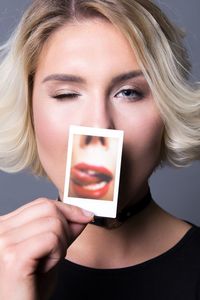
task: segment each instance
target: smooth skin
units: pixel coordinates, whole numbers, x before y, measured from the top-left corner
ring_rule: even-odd
[[[43,166],[51,179],[58,188],[61,199],[63,198],[63,193],[67,152],[68,131],[70,125],[78,125],[103,128],[119,129],[124,131],[124,137],[122,171],[120,187],[120,206],[124,206],[133,199],[137,201],[146,193],[148,184],[147,180],[160,159],[160,149],[164,126],[155,104],[149,87],[141,71],[134,54],[129,44],[122,34],[112,25],[99,20],[88,20],[83,23],[69,24],[60,29],[52,35],[44,47],[40,57],[35,77],[35,82],[33,92],[33,112],[38,152]],[[130,79],[119,80],[119,76],[126,76]],[[80,77],[73,80],[72,76]]]
[[[35,132],[40,160],[49,177],[58,189],[61,199],[63,198],[68,131],[70,124],[124,130],[125,136],[124,142],[119,202],[120,208],[138,201],[146,194],[148,187],[148,178],[159,163],[162,138],[164,127],[147,82],[141,72],[132,49],[122,34],[112,25],[101,20],[93,20],[64,25],[52,35],[46,43],[40,55],[35,76],[33,95],[33,113]],[[26,300],[47,299],[48,295],[43,294],[38,286],[42,286],[43,293],[54,282],[56,274],[55,266],[62,257],[83,265],[96,268],[120,268],[140,263],[158,256],[172,247],[180,240],[191,226],[166,213],[154,203],[148,206],[143,212],[132,218],[119,228],[110,230],[90,224],[86,226],[93,216],[87,216],[78,208],[46,199],[38,199],[7,215],[0,217],[0,300]],[[112,256],[109,255],[110,245],[115,245],[112,249]]]

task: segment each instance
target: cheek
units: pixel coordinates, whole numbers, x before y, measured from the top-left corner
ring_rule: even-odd
[[[54,119],[54,117],[45,113],[41,110],[36,109],[34,115],[34,125],[36,137],[38,148],[41,152],[45,152],[46,156],[47,155],[56,151],[59,150],[60,146],[66,145],[66,142],[64,138],[63,137],[63,130],[61,126],[59,125],[58,121]],[[67,141],[67,131],[66,133],[66,139]]]
[[[152,122],[147,122],[147,125],[141,125],[140,130],[137,130],[139,131],[135,133],[137,143],[137,147],[136,148],[139,153],[143,153],[143,152],[150,157],[155,156],[155,158],[160,151],[161,140],[162,138],[163,128],[162,123],[157,120],[156,120]]]
[[[141,118],[141,115],[137,117],[136,115],[131,121],[124,129],[125,133],[124,146],[124,150],[128,157],[133,163],[135,167],[141,170],[141,166],[145,165],[145,168],[150,170],[155,167],[159,162],[160,158],[161,144],[164,127],[163,123],[159,115],[156,111],[152,111],[143,115],[143,118]]]
[[[38,154],[42,165],[49,177],[59,190],[62,190],[64,182],[65,170],[67,147],[68,128],[57,118],[55,111],[42,106],[35,103],[33,107],[33,113],[34,125]]]

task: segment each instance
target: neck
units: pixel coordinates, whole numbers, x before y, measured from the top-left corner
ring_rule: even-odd
[[[72,245],[68,250],[68,253],[66,258],[82,265],[86,265],[92,267],[102,268],[106,267],[121,266],[129,265],[132,258],[131,253],[135,253],[135,249],[137,248],[139,244],[143,243],[142,240],[145,239],[146,234],[144,234],[147,228],[149,228],[150,219],[149,217],[153,212],[155,210],[155,204],[152,202],[146,209],[139,214],[130,219],[119,227],[113,229],[109,229],[100,226],[96,226],[89,224],[82,233]],[[112,246],[112,256],[108,255],[111,244]]]
[[[144,211],[130,219],[121,226],[112,230],[102,227],[96,226],[89,224],[82,233],[69,248],[66,257],[69,260],[82,265],[95,268],[118,268],[125,267],[140,263],[159,255],[174,246],[182,237],[190,227],[189,225],[171,216],[160,208],[152,201],[152,202]]]

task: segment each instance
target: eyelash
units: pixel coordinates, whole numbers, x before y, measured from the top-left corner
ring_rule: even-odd
[[[114,96],[117,98],[124,98],[122,97],[116,96],[120,94],[120,93],[129,92],[134,93],[134,96],[124,96],[128,99],[126,100],[132,102],[132,101],[136,101],[140,100],[144,98],[144,93],[138,90],[130,88],[128,88],[120,91]],[[52,97],[58,100],[63,101],[66,99],[68,99],[69,100],[78,98],[80,95],[81,94],[71,93],[62,93],[64,94],[59,94]]]
[[[62,93],[64,94],[59,94],[52,97],[54,98],[61,101],[67,98],[70,100],[70,99],[74,99],[78,97],[79,96],[81,95],[74,93]]]
[[[144,98],[144,93],[138,90],[131,88],[126,88],[128,89],[124,89],[117,93],[118,96],[121,93],[127,92],[128,91],[130,93],[134,93],[134,96],[124,96],[126,97],[128,101],[133,102],[131,101],[136,101],[140,100]],[[120,98],[122,97],[118,97],[116,98]]]

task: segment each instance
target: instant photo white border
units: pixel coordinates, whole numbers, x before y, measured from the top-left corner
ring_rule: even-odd
[[[118,197],[119,184],[121,164],[123,141],[124,132],[120,130],[105,129],[99,128],[79,126],[71,125],[69,129],[68,150],[66,169],[65,181],[64,194],[63,202],[69,204],[77,206],[84,209],[93,212],[97,216],[115,218],[116,216]],[[70,176],[71,168],[71,164],[73,145],[73,137],[75,134],[82,135],[102,136],[104,137],[117,138],[118,142],[117,156],[116,163],[115,180],[114,185],[113,200],[111,201],[106,200],[102,200],[72,197],[68,197],[69,190]]]

